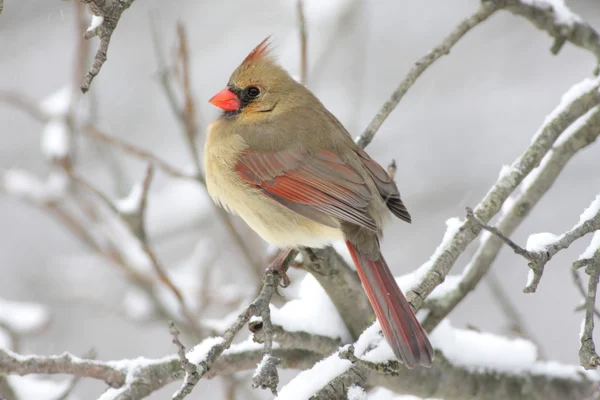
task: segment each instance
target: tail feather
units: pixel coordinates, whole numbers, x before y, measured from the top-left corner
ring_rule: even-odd
[[[431,366],[434,356],[433,349],[426,335],[406,299],[399,288],[386,263],[380,252],[378,260],[373,260],[363,255],[350,241],[345,241],[352,257],[370,302],[381,325],[385,337],[392,348],[396,357],[409,368],[413,368],[418,365]]]

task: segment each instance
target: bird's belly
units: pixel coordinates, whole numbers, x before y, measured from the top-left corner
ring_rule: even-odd
[[[213,199],[231,212],[238,215],[267,242],[280,247],[295,247],[299,246],[322,247],[332,242],[343,238],[340,228],[334,228],[318,223],[289,210],[266,196],[261,192],[240,179],[234,171],[207,171],[207,185],[209,192]]]

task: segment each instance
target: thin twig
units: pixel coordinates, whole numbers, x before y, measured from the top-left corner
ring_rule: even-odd
[[[600,366],[600,357],[596,351],[593,337],[594,325],[595,304],[598,284],[600,280],[600,248],[595,251],[593,258],[588,261],[585,271],[589,276],[587,294],[585,297],[585,315],[580,338],[580,348],[579,352],[580,364],[586,369],[594,369]]]
[[[281,277],[274,271],[267,271],[264,276],[262,290],[254,301],[239,314],[237,318],[224,333],[221,341],[211,347],[206,356],[197,366],[198,373],[193,376],[187,376],[179,390],[173,396],[173,400],[181,400],[190,394],[199,381],[209,370],[222,353],[230,346],[238,332],[249,322],[252,316],[258,316],[262,318],[263,324],[265,324],[263,357],[273,357],[276,363],[278,362],[277,358],[272,355],[272,327],[270,319],[270,310],[269,306],[272,296],[276,293]],[[277,374],[276,368],[271,369],[269,368],[262,374],[260,379],[255,378],[254,383],[262,387],[268,387],[272,390],[277,390],[273,385],[279,379],[272,374]],[[286,270],[290,263],[295,257],[297,253],[292,250],[283,264]]]
[[[497,228],[507,236],[513,233],[552,186],[568,163],[577,153],[596,141],[600,133],[600,107],[587,118],[586,123],[582,125],[563,142],[555,147],[546,155],[547,159],[542,164],[533,180],[527,187],[522,189],[511,206],[503,212],[497,223]],[[504,242],[493,235],[489,235],[481,242],[472,259],[466,266],[461,278],[460,284],[440,299],[428,301],[429,312],[423,323],[424,328],[430,331],[454,309],[469,293],[475,289],[481,280],[488,272],[503,246]]]
[[[83,132],[102,142],[120,149],[140,159],[150,162],[167,174],[173,177],[187,179],[196,180],[196,177],[190,175],[171,165],[157,156],[150,152],[116,137],[105,134],[97,128],[91,125],[87,125],[84,129]]]
[[[303,0],[297,0],[297,11],[300,41],[300,83],[306,86],[307,85],[308,71],[308,37],[304,9],[304,5]]]
[[[501,8],[498,1],[484,0],[478,10],[472,15],[465,19],[451,31],[449,35],[437,46],[417,61],[392,95],[384,104],[359,138],[357,138],[357,143],[361,148],[365,148],[372,140],[374,136],[386,119],[395,108],[406,93],[424,71],[438,59],[443,56],[449,54],[451,49],[466,33],[489,17]]]
[[[131,6],[135,0],[80,0],[87,4],[94,15],[103,18],[103,22],[94,31],[94,35],[86,35],[85,38],[88,39],[96,35],[100,37],[100,44],[98,48],[92,65],[89,70],[85,75],[82,82],[81,87],[82,92],[85,93],[89,90],[92,80],[97,76],[107,58],[107,54],[110,41],[118,22],[121,17],[123,12]]]

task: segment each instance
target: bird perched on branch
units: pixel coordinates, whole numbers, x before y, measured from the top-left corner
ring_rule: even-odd
[[[355,143],[342,125],[307,88],[293,79],[276,61],[269,51],[268,37],[252,50],[232,74],[226,88],[215,95],[209,102],[223,110],[221,116],[209,126],[205,149],[205,161],[207,188],[214,201],[244,219],[248,225],[267,241],[282,248],[322,247],[337,239],[345,241],[372,306],[381,325],[385,337],[398,359],[410,368],[420,365],[430,366],[434,355],[430,342],[393,277],[380,251],[383,222],[392,214],[409,223],[411,218],[401,199],[396,184],[383,168]],[[280,266],[286,256],[279,256],[274,265],[286,283],[285,269]]]

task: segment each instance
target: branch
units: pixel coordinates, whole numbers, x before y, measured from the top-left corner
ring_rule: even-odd
[[[564,16],[560,16],[560,10],[555,10],[551,1],[545,1],[503,0],[505,4],[503,8],[515,15],[521,16],[527,19],[535,26],[539,29],[545,31],[550,35],[556,39],[551,49],[553,54],[557,54],[567,40],[574,45],[590,51],[596,58],[600,67],[600,35],[586,22],[574,14],[571,13]],[[599,68],[597,67],[594,73],[598,76]]]
[[[544,268],[547,262],[551,260],[554,255],[570,246],[573,242],[590,233],[595,231],[600,230],[600,194],[591,206],[591,215],[589,219],[583,219],[571,229],[558,237],[551,235],[554,240],[546,241],[534,245],[530,243],[531,239],[537,237],[533,234],[528,241],[527,249],[523,248],[504,235],[501,231],[484,223],[473,214],[472,210],[468,209],[468,219],[473,221],[482,228],[488,231],[499,238],[512,248],[516,254],[521,255],[529,261],[528,264],[531,270],[527,285],[524,290],[525,293],[531,293],[535,292],[543,274]]]
[[[35,355],[25,356],[14,353],[6,349],[0,348],[0,374],[16,374],[21,376],[31,374],[65,374],[102,380],[112,387],[121,387],[125,382],[125,373],[119,369],[108,364],[98,361],[80,358],[65,352],[59,356],[41,356]]]
[[[140,148],[133,144],[127,142],[114,136],[107,135],[92,125],[87,125],[83,131],[85,133],[102,142],[119,149],[133,156],[151,163],[167,174],[175,178],[189,179],[194,180],[197,178],[184,172],[150,152]]]
[[[300,69],[300,83],[306,86],[307,85],[308,67],[308,47],[307,40],[308,36],[307,33],[305,16],[304,9],[304,4],[303,0],[297,0],[297,11],[298,21],[300,40],[300,58],[301,62]]]
[[[84,37],[90,39],[95,36],[99,36],[100,40],[100,44],[91,67],[84,77],[81,87],[82,92],[85,93],[89,90],[92,80],[97,76],[107,58],[107,53],[111,38],[123,12],[131,6],[135,0],[82,0],[80,1],[88,5],[91,11],[95,15],[95,20],[98,25],[87,31]]]
[[[194,360],[197,365],[197,373],[192,375],[186,373],[185,379],[181,387],[173,396],[173,400],[180,400],[186,397],[193,389],[202,377],[207,373],[218,358],[226,349],[230,347],[233,340],[237,334],[250,320],[251,316],[257,316],[262,318],[264,333],[264,343],[263,358],[268,357],[273,357],[273,362],[277,364],[277,358],[272,356],[272,339],[273,335],[270,317],[270,311],[269,306],[271,298],[276,291],[281,277],[274,271],[269,271],[264,274],[263,287],[257,298],[246,308],[242,311],[234,322],[225,332],[222,337],[217,339],[213,345],[208,349],[203,350],[199,360]],[[275,392],[278,381],[276,368],[270,369],[271,375],[260,377],[269,381],[257,381],[255,378],[255,385],[263,387],[268,387]],[[295,252],[291,252],[284,262],[285,269],[295,256]]]
[[[483,0],[481,6],[475,13],[464,20],[452,30],[448,36],[437,46],[417,61],[395,91],[392,94],[369,124],[363,133],[356,139],[357,143],[361,148],[365,148],[372,140],[374,136],[385,120],[396,107],[402,98],[423,72],[438,59],[443,56],[449,54],[451,49],[466,33],[479,24],[484,21],[501,7],[496,0]]]
[[[516,159],[508,170],[503,173],[474,210],[474,215],[481,221],[486,223],[499,212],[503,204],[522,181],[540,162],[552,146],[560,134],[576,120],[598,104],[600,100],[600,96],[598,92],[598,82],[593,80],[588,80],[574,86],[559,107],[548,116],[543,126],[534,137],[532,143],[521,156]],[[472,218],[466,221],[443,245],[442,251],[427,264],[427,272],[421,283],[407,293],[408,300],[415,309],[419,309],[428,295],[442,282],[456,261],[458,257],[477,236],[483,228]]]
[[[585,270],[589,277],[587,293],[585,300],[585,314],[580,337],[580,351],[579,349],[580,364],[586,369],[596,369],[600,364],[600,357],[596,351],[593,336],[595,307],[597,288],[600,278],[600,247],[598,247],[591,259],[588,259],[578,265],[574,264],[574,268],[585,266]]]
[[[600,108],[596,108],[585,122],[561,143],[552,149],[545,157],[530,183],[521,189],[520,193],[510,207],[506,209],[498,220],[496,227],[501,231],[510,236],[525,219],[533,208],[552,186],[569,161],[581,150],[594,143],[600,134]],[[441,298],[428,302],[429,313],[423,323],[424,328],[430,331],[458,305],[479,283],[486,274],[499,253],[504,243],[497,237],[490,235],[484,238],[479,247],[465,269],[458,285]]]

